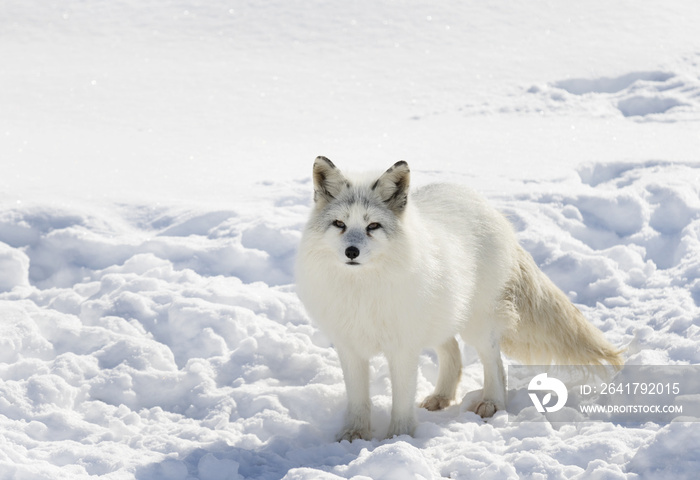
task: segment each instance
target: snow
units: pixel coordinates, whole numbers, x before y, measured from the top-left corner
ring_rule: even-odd
[[[309,320],[294,292],[293,260],[311,202],[310,168],[315,155],[327,155],[342,169],[384,169],[402,158],[410,163],[415,185],[448,180],[477,188],[511,219],[525,248],[613,344],[629,347],[625,357],[630,364],[700,364],[700,70],[699,3],[688,0],[619,2],[438,4],[416,0],[404,2],[192,1],[5,1],[0,19],[0,164],[4,173],[0,178],[0,479],[104,479],[519,478],[695,478],[700,430],[696,423],[647,424],[510,422],[506,411],[485,422],[458,404],[440,412],[419,411],[416,437],[335,443],[345,403],[341,369],[332,344]],[[389,423],[390,385],[384,359],[372,360],[373,429],[379,437]],[[465,347],[460,396],[481,388],[481,369],[475,353]],[[433,351],[425,351],[420,362],[418,397],[429,394],[438,374]]]

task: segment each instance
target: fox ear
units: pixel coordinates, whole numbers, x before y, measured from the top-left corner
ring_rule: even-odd
[[[372,186],[372,190],[376,191],[380,197],[387,205],[390,210],[397,214],[404,210],[407,203],[410,180],[410,170],[406,161],[399,161],[386,171]]]
[[[330,202],[346,188],[349,184],[340,171],[327,157],[319,156],[314,160],[313,171],[314,195],[314,201],[318,204],[324,204]]]

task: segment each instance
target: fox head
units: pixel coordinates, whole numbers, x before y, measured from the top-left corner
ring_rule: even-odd
[[[315,159],[313,167],[313,177],[315,209],[312,229],[322,237],[323,248],[336,257],[338,261],[352,267],[371,264],[389,252],[391,239],[400,233],[400,223],[407,207],[410,178],[410,171],[407,163],[403,160],[395,164],[378,177],[346,177],[328,158],[320,156]]]

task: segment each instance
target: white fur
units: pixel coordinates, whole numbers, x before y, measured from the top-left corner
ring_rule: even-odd
[[[461,371],[460,351],[454,336],[458,334],[477,350],[484,365],[484,397],[470,408],[484,417],[504,408],[506,388],[500,348],[504,338],[510,352],[527,354],[532,352],[518,343],[519,327],[528,330],[523,338],[538,336],[537,318],[521,319],[520,294],[536,296],[525,300],[533,313],[549,304],[539,305],[538,287],[547,289],[546,293],[570,304],[555,286],[540,279],[541,273],[519,245],[508,221],[474,192],[459,186],[443,184],[426,186],[410,195],[404,205],[400,200],[401,188],[408,188],[408,165],[395,165],[380,177],[347,178],[326,159],[319,156],[314,165],[316,204],[300,244],[297,266],[297,291],[311,317],[334,343],[341,361],[348,398],[346,421],[338,439],[370,438],[369,358],[382,352],[389,362],[393,404],[388,437],[413,433],[416,425],[414,407],[418,358],[423,347],[435,347],[439,353],[439,376],[435,391],[421,405],[432,410],[446,407],[454,398]],[[345,251],[350,244],[359,246],[358,265],[349,265]],[[585,363],[598,363],[601,359],[618,363],[617,353],[609,353],[610,358],[579,355]],[[370,231],[365,228],[373,221],[387,226]],[[344,222],[345,230],[329,224],[335,219]],[[567,318],[558,321],[566,332]],[[607,348],[604,339],[595,337],[595,341]],[[545,335],[544,344],[554,341]],[[560,313],[555,307],[550,318]]]

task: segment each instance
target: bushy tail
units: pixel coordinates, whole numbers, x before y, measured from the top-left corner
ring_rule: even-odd
[[[618,366],[623,365],[622,350],[616,349],[604,338],[602,332],[589,323],[585,317],[537,266],[529,254],[519,246],[518,264],[503,294],[503,308],[508,311],[502,312],[513,318],[512,327],[503,334],[501,345],[506,354],[525,363],[548,365],[552,363],[575,365],[598,365],[607,363]]]

